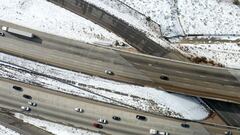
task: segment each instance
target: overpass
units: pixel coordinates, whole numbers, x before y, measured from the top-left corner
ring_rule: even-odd
[[[149,33],[139,30],[127,22],[115,16],[101,8],[94,5],[85,0],[48,0],[48,1],[60,6],[77,14],[87,19],[92,21],[109,30],[123,38],[128,43],[139,51],[146,54],[173,59],[184,61],[189,61],[189,60],[177,51],[169,48],[173,48],[168,44],[170,43],[161,37],[162,36],[160,30],[160,25],[152,21],[153,20],[148,21],[146,20],[146,16],[141,15],[140,13],[128,7],[122,3],[116,1],[115,5],[122,5],[124,9],[129,9],[131,13],[133,11],[135,16],[138,15],[140,19],[146,21],[141,25],[147,25],[141,27],[149,27],[150,29],[154,34],[152,35]],[[160,43],[159,43],[155,41],[150,37],[154,37],[155,35],[159,39]],[[150,36],[146,36],[149,34],[151,35]],[[167,47],[161,47],[163,46],[161,45],[165,46]]]

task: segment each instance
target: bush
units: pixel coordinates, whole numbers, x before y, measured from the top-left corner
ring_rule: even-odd
[[[232,2],[236,5],[240,5],[240,0],[235,0]]]

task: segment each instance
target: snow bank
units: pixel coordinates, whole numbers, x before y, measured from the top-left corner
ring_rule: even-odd
[[[1,125],[0,126],[0,135],[20,135],[20,134],[16,132]]]
[[[86,75],[81,73],[74,72],[46,65],[4,54],[0,52],[0,60],[3,61],[25,67],[30,70],[50,76],[67,80],[72,84],[71,86],[67,84],[46,77],[34,75],[29,74],[29,73],[16,70],[17,68],[14,69],[14,65],[12,68],[6,67],[4,63],[1,63],[0,70],[0,76],[17,80],[29,83],[33,83],[38,84],[44,87],[50,88],[55,90],[72,94],[84,97],[101,101],[129,107],[132,107],[146,111],[158,113],[164,115],[189,119],[195,120],[199,120],[203,119],[207,117],[209,113],[207,109],[202,106],[198,100],[193,97],[184,96],[176,94],[171,94],[157,89],[132,85],[127,84],[104,79],[98,77]]]
[[[76,128],[63,125],[39,119],[30,117],[23,114],[18,113],[14,113],[15,117],[22,120],[26,123],[32,124],[33,125],[39,128],[49,132],[56,135],[101,135],[98,133],[96,133],[81,129]],[[0,132],[1,134],[1,130]]]
[[[123,39],[88,20],[85,19],[64,9],[46,1],[47,0],[0,0],[0,19],[6,21],[10,22],[30,28],[49,33],[85,42],[92,43],[103,43],[103,45],[110,45],[117,40],[123,43]]]

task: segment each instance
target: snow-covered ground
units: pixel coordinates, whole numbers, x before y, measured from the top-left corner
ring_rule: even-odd
[[[131,108],[135,108],[164,115],[183,118],[194,120],[200,120],[205,118],[208,116],[209,112],[196,98],[192,97],[175,94],[171,94],[163,91],[152,88],[144,87],[117,82],[83,74],[66,70],[61,69],[27,60],[0,53],[0,60],[9,63],[25,67],[28,71],[33,71],[47,75],[48,76],[34,75],[26,71],[18,70],[22,68],[15,66],[8,67],[8,64],[1,62],[0,67],[0,76],[5,78],[9,78],[27,83],[31,83],[35,84],[58,91],[80,96],[100,101],[119,105]],[[63,80],[61,81],[57,80],[52,77],[57,78]]]
[[[12,130],[1,125],[0,126],[0,135],[20,135],[20,134]]]
[[[0,19],[6,21],[10,22],[30,28],[49,33],[57,35],[66,37],[68,38],[90,43],[100,43],[103,45],[110,45],[117,40],[120,42],[124,42],[124,40],[116,35],[97,25],[88,20],[85,19],[73,13],[51,3],[44,0],[0,0]]]
[[[212,60],[223,65],[224,66],[232,68],[236,68],[240,69],[240,47],[238,44],[234,43],[211,43],[207,44],[182,44],[178,45],[179,50],[180,49],[188,55],[190,56],[197,57],[205,57],[209,60],[208,61]]]
[[[49,132],[56,135],[101,135],[98,133],[96,133],[82,129],[71,127],[63,125],[56,123],[51,122],[43,120],[42,120],[28,116],[19,113],[15,113],[14,116],[19,119],[23,120],[23,122],[31,124],[39,128]],[[1,135],[5,135],[6,134],[1,134],[1,130],[0,132]],[[11,135],[16,135],[14,134],[8,134]],[[8,135],[7,133],[6,135]],[[0,128],[1,129],[1,126]]]
[[[178,0],[179,16],[181,23],[186,34],[240,34],[240,7],[234,4],[233,5],[233,0]]]
[[[146,20],[146,16],[142,14],[138,14],[140,13],[135,11],[137,10],[128,7],[121,2],[117,0],[84,0],[102,9],[110,14],[123,20],[129,24],[129,25],[134,27],[146,34],[146,36],[162,46],[168,48],[173,48],[165,40],[161,38],[162,36],[161,29],[157,23],[150,22]]]
[[[150,0],[152,1],[146,0],[120,0],[133,8],[146,15],[151,17],[155,21],[161,25],[163,35],[168,36],[172,36],[184,34],[240,34],[240,10],[239,6],[233,4],[233,0]]]
[[[177,17],[177,11],[176,4],[174,0],[119,0],[126,4],[144,14],[151,17],[151,19],[158,23],[161,27],[161,31],[164,36],[169,36],[182,35],[184,34],[180,24]]]

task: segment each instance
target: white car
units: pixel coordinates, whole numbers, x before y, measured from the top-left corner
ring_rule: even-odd
[[[114,75],[114,72],[110,70],[105,70],[105,72],[104,70],[105,74],[112,75]]]
[[[29,101],[28,100],[28,104],[35,107],[37,106],[37,103]]]
[[[158,134],[158,130],[154,129],[150,129],[149,133],[151,134],[149,135],[157,135]]]
[[[101,118],[97,120],[99,121],[98,122],[103,124],[107,124],[109,122],[106,120]]]
[[[169,133],[167,132],[162,131],[157,134],[159,135],[169,135]]]
[[[77,113],[78,112],[83,113],[85,111],[81,108],[78,108],[78,107],[74,109]]]
[[[31,108],[29,107],[21,106],[21,109],[25,111],[31,111]]]

